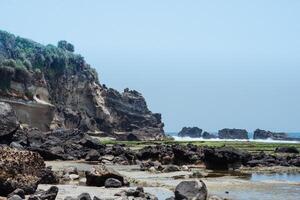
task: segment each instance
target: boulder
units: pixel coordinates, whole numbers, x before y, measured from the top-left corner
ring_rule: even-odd
[[[105,187],[108,188],[117,188],[122,187],[122,183],[117,179],[113,178],[110,178],[106,179],[105,183]]]
[[[89,186],[96,186],[100,187],[105,186],[105,181],[110,178],[113,178],[119,180],[121,183],[123,187],[124,183],[124,179],[122,175],[112,169],[107,167],[103,165],[98,165],[100,166],[95,166],[91,171],[87,171],[85,172],[86,176],[86,185]]]
[[[8,198],[12,197],[14,195],[18,195],[20,198],[25,199],[25,194],[24,190],[17,188],[19,189],[14,190],[13,192],[8,195]]]
[[[44,191],[39,190],[39,191],[29,197],[28,200],[55,200],[59,190],[58,187],[54,186],[51,186],[48,190]]]
[[[220,169],[224,170],[233,169],[239,168],[241,165],[246,163],[251,159],[251,155],[250,154],[231,147],[224,147],[216,148],[210,147],[207,147],[203,148],[203,160],[205,164],[207,169]]]
[[[54,175],[50,168],[46,168],[44,161],[38,153],[22,150],[13,149],[8,147],[0,147],[0,196],[3,195],[5,196],[11,193],[17,189],[22,189],[25,194],[30,194],[34,193],[39,183],[53,183],[58,179],[53,179]]]
[[[14,111],[10,105],[6,103],[2,102],[0,102],[0,140],[2,143],[4,139],[8,139],[13,136],[12,135],[19,127],[19,123],[17,119],[16,115]]]
[[[278,147],[275,149],[275,153],[294,153],[298,154],[299,152],[299,151],[296,147],[292,146],[288,147]]]
[[[98,161],[100,157],[100,153],[96,150],[93,149],[89,151],[85,158],[86,161]]]
[[[90,195],[87,193],[83,193],[81,194],[76,198],[79,200],[92,200]]]
[[[257,128],[254,132],[253,139],[265,139],[282,140],[287,140],[288,138],[288,137],[287,133],[278,133],[264,130],[258,129]]]
[[[218,135],[219,138],[222,139],[249,139],[248,136],[248,132],[244,129],[234,129],[224,128],[226,129],[219,130]]]
[[[169,172],[173,172],[180,171],[180,167],[176,165],[167,165],[163,170],[163,172],[168,173]]]
[[[195,180],[197,181],[183,181],[176,186],[175,191],[175,200],[206,200],[208,191],[207,192],[207,188],[204,182],[200,180]]]
[[[202,129],[201,129],[197,127],[183,127],[181,131],[178,134],[178,136],[183,137],[199,138],[203,135],[201,135],[202,133]]]

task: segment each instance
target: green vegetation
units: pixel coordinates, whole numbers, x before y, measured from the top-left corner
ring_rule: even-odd
[[[186,145],[190,143],[199,146],[206,146],[217,147],[228,146],[232,147],[251,152],[258,152],[262,151],[266,152],[273,153],[276,147],[281,147],[294,146],[300,150],[300,143],[290,144],[292,143],[272,143],[250,142],[245,142],[219,141],[194,141],[192,142],[174,141],[125,141],[106,140],[101,142],[108,145],[117,144],[124,144],[129,147],[135,149],[143,148],[145,146],[149,145],[166,144],[170,145],[175,144]]]
[[[58,42],[58,46],[50,45],[45,46],[28,39],[17,37],[7,32],[0,30],[0,76],[6,78],[0,79],[0,89],[9,89],[11,80],[12,80],[26,84],[31,81],[32,74],[33,75],[44,73],[46,78],[52,79],[63,74],[67,71],[74,72],[85,72],[97,81],[98,81],[97,74],[87,63],[86,65],[84,58],[80,55],[74,53],[74,46],[66,41],[64,40]]]

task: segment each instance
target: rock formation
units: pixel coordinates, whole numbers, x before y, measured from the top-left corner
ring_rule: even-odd
[[[222,139],[249,139],[248,136],[248,132],[244,129],[232,129],[224,128],[226,129],[219,130],[218,135],[219,138]]]
[[[183,127],[181,131],[178,134],[178,136],[183,137],[199,138],[203,135],[201,135],[202,133],[202,129],[201,129],[197,127]]]
[[[254,132],[253,139],[267,139],[280,140],[284,140],[288,139],[288,135],[285,133],[277,133],[269,131],[262,130],[260,129],[256,129]]]
[[[74,53],[74,47],[65,41],[59,42],[58,47],[51,45],[45,46],[30,40],[15,36],[4,31],[0,31],[0,100],[9,103],[14,109],[20,122],[38,128],[43,131],[62,129],[72,129],[77,128],[83,131],[99,133],[103,135],[110,136],[125,140],[129,139],[133,140],[158,139],[164,138],[163,125],[160,114],[152,113],[147,107],[146,101],[140,93],[134,90],[125,89],[122,94],[99,83],[98,76],[95,70],[88,65],[82,56]]]

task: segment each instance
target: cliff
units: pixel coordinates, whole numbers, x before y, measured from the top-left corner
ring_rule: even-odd
[[[79,129],[86,132],[97,133],[106,136],[110,136],[125,140],[135,140],[160,139],[164,137],[163,125],[160,114],[152,113],[148,108],[145,100],[141,94],[134,90],[126,89],[121,93],[104,85],[100,84],[97,72],[87,64],[82,56],[74,53],[74,46],[66,41],[60,41],[57,46],[51,45],[45,46],[30,40],[15,36],[4,31],[0,31],[0,100],[9,103],[14,109],[20,122],[40,129],[44,131],[63,129]]]

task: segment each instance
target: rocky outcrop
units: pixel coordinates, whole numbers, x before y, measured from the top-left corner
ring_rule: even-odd
[[[211,133],[204,131],[202,135],[202,138],[206,139],[210,139],[217,138],[217,136]]]
[[[265,139],[282,140],[286,140],[288,139],[288,135],[285,133],[277,133],[269,131],[262,130],[260,129],[256,129],[254,132],[253,139]]]
[[[278,147],[275,149],[275,153],[294,153],[299,154],[299,150],[295,147],[293,146],[289,146],[291,147]]]
[[[44,131],[63,129],[77,129],[87,132],[94,132],[106,136],[111,136],[123,140],[159,140],[164,138],[163,124],[161,119],[161,115],[150,111],[143,96],[138,91],[126,89],[121,93],[113,89],[108,88],[104,85],[100,84],[98,78],[96,71],[87,64],[82,56],[74,53],[74,48],[70,48],[67,42],[59,43],[58,47],[51,45],[45,46],[24,38],[18,37],[0,30],[0,99],[11,104],[15,110],[19,121]]]
[[[203,149],[203,151],[204,155],[203,160],[206,166],[206,168],[211,169],[220,169],[222,170],[235,169],[239,168],[242,164],[246,164],[250,159],[251,161],[251,156],[249,153],[241,151],[237,149],[229,147],[214,148],[210,148],[208,147]]]
[[[0,195],[5,196],[11,193],[17,189],[22,189],[25,194],[30,194],[34,193],[39,183],[56,183],[57,181],[56,177],[53,174],[50,169],[46,168],[44,161],[41,156],[37,153],[28,151],[21,151],[7,147],[0,146]]]
[[[197,127],[183,127],[181,131],[178,134],[178,136],[183,137],[200,138],[202,135],[202,129],[201,129]]]
[[[248,136],[248,132],[244,129],[234,129],[224,128],[226,129],[219,130],[218,135],[219,138],[222,139],[249,139]]]

